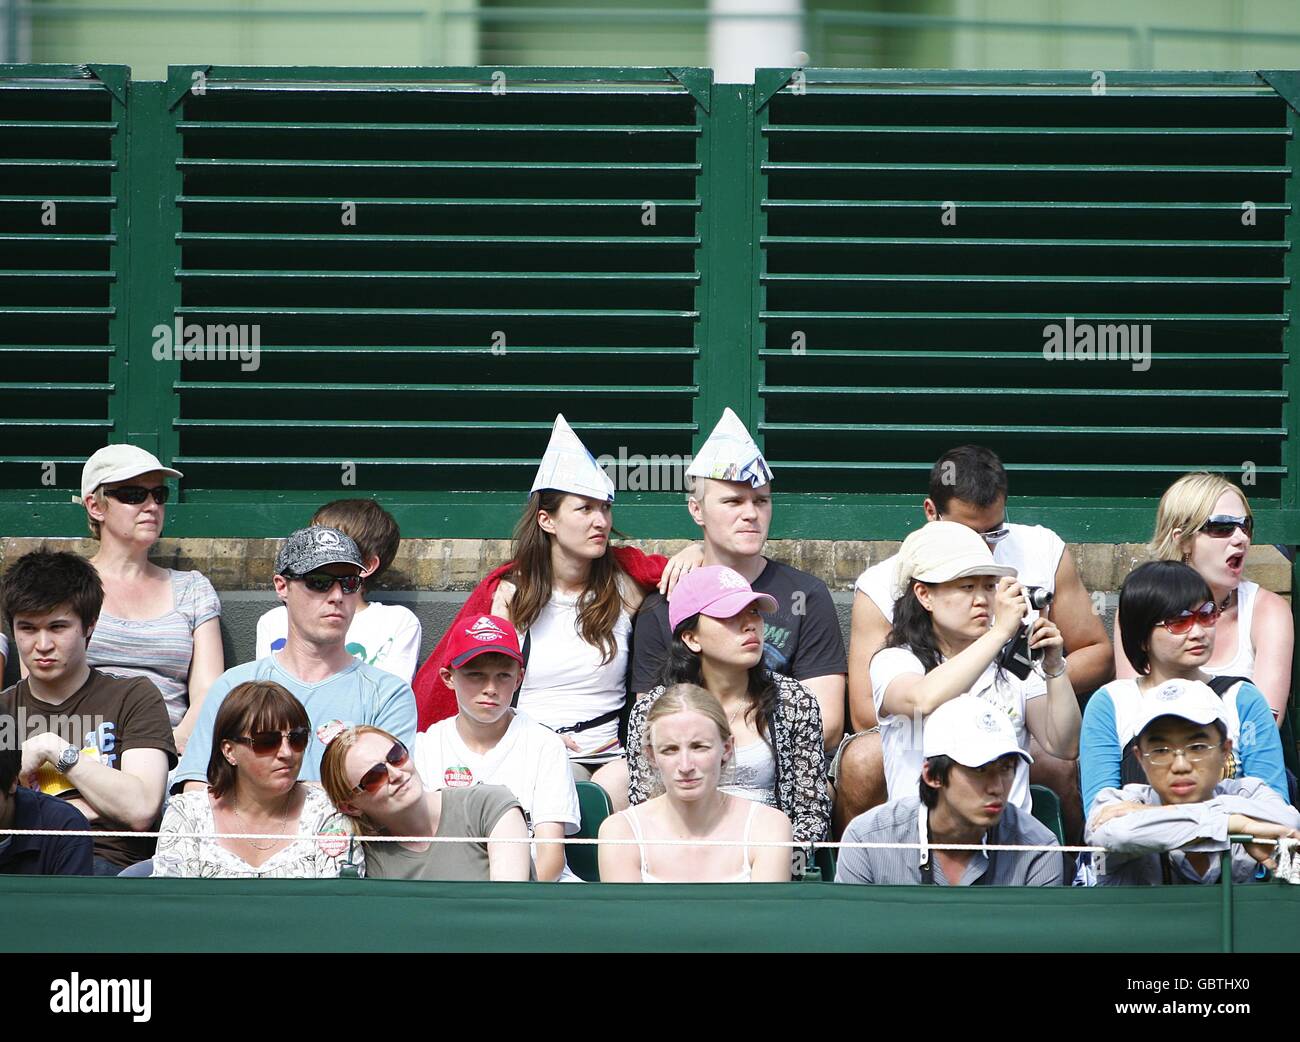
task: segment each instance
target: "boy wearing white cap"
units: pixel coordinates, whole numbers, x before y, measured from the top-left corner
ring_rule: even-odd
[[[1000,846],[1011,845],[1055,846],[1055,835],[1009,799],[1016,772],[1033,760],[1021,747],[1006,715],[980,698],[962,696],[942,704],[927,721],[918,792],[891,801],[853,820],[843,835],[843,842],[918,843],[921,849],[843,849],[838,861],[836,881],[849,883],[1026,886],[1054,886],[1062,883],[1063,867],[1060,855],[1049,849],[1030,852],[938,849],[936,845]]]
[[[738,571],[756,592],[773,596],[778,607],[765,618],[764,662],[772,672],[787,675],[802,683],[819,701],[826,747],[834,750],[843,734],[846,655],[834,605],[826,585],[814,576],[762,555],[772,515],[771,488],[772,472],[746,427],[729,407],[686,471],[696,481],[687,502],[690,515],[703,531],[704,565],[722,565]],[[672,639],[667,600],[661,596],[648,596],[637,619],[634,636],[633,687],[641,695],[658,685]]]
[[[897,613],[888,646],[873,657],[870,669],[874,706],[879,716],[889,796],[892,800],[911,790],[920,762],[923,735],[931,715],[945,703],[962,695],[975,695],[1007,716],[1023,750],[1028,751],[1031,733],[1050,753],[1065,758],[1077,757],[1081,715],[1063,660],[1061,633],[1045,615],[1033,620],[1028,639],[1030,650],[1042,653],[1034,669],[1023,679],[998,663],[1004,646],[1017,634],[1029,606],[1012,567],[996,563],[982,539],[968,527],[951,522],[933,522],[910,534],[900,550]],[[1027,766],[1020,766],[1013,782],[1009,800],[1028,813],[1031,807]]]
[[[1265,840],[1300,837],[1300,813],[1258,777],[1223,778],[1225,764],[1233,754],[1223,700],[1202,681],[1172,680],[1144,695],[1131,754],[1140,759],[1150,783],[1103,789],[1091,805],[1086,842],[1107,849],[1106,855],[1092,858],[1098,885],[1148,885],[1219,882],[1221,853],[1230,849],[1229,835],[1242,834]],[[1250,882],[1256,878],[1258,865],[1275,868],[1273,843],[1247,843],[1230,847],[1233,882]]]

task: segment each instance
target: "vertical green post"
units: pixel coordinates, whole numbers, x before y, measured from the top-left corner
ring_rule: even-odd
[[[1288,359],[1283,363],[1282,385],[1287,392],[1283,408],[1282,464],[1286,470],[1281,491],[1281,504],[1284,516],[1300,508],[1300,439],[1295,430],[1300,411],[1297,402],[1300,367],[1297,363],[1298,340],[1295,321],[1292,317],[1282,329],[1283,350]],[[1288,207],[1284,220],[1284,239],[1293,242],[1300,227],[1297,218],[1297,209],[1300,205],[1300,188],[1297,184],[1297,175],[1300,171],[1300,144],[1296,141],[1300,132],[1300,114],[1289,102],[1286,109],[1289,136],[1285,148],[1286,164],[1292,171],[1286,182],[1284,200]],[[1289,282],[1283,292],[1283,312],[1291,316],[1300,298],[1296,283],[1300,278],[1300,260],[1294,247],[1285,252],[1283,273]],[[1293,678],[1291,686],[1292,732],[1295,727],[1295,708],[1300,705],[1300,657],[1293,656]],[[1295,623],[1300,629],[1300,589],[1296,586],[1300,576],[1300,566],[1292,561],[1291,604]],[[1293,553],[1300,557],[1297,541],[1289,541]],[[1288,761],[1294,762],[1296,750],[1292,749]]]
[[[1233,897],[1231,836],[1229,850],[1221,854],[1220,867],[1221,909],[1221,951],[1230,953],[1234,950]]]
[[[754,243],[752,214],[753,90],[746,84],[714,84],[701,147],[704,166],[702,197],[701,299],[705,302],[698,341],[702,353],[696,368],[700,392],[695,402],[694,419],[699,430],[694,448],[717,420],[725,406],[731,406],[753,431],[757,414],[753,375],[758,356],[753,342],[752,260]]]
[[[111,158],[116,165],[111,174],[109,194],[117,201],[110,213],[109,233],[116,237],[109,256],[115,277],[110,285],[108,302],[112,312],[108,325],[108,342],[113,348],[108,364],[108,380],[112,387],[108,396],[106,417],[112,425],[107,441],[113,443],[127,440],[129,403],[131,399],[130,372],[127,357],[130,311],[128,296],[131,284],[129,273],[130,251],[129,232],[132,225],[130,203],[134,171],[130,161],[129,136],[134,84],[124,75],[121,90],[105,87],[111,98],[110,111],[118,126],[111,139]]]

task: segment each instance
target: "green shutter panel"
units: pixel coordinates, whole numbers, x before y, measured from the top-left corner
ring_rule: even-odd
[[[67,502],[67,491],[78,489],[81,466],[91,452],[115,438],[115,419],[121,406],[120,340],[124,337],[119,294],[121,207],[123,185],[125,70],[113,67],[0,65],[0,488],[8,499]]]
[[[990,445],[1008,465],[1015,495],[1046,504],[1048,497],[1088,497],[1097,502],[1154,497],[1180,472],[1208,467],[1240,480],[1247,460],[1253,465],[1251,493],[1263,505],[1291,504],[1285,348],[1291,128],[1287,102],[1254,74],[1113,75],[1104,94],[1094,94],[1087,74],[816,72],[802,82],[774,72],[760,74],[757,116],[761,237],[761,431],[783,490],[916,497],[937,455],[963,441]],[[1047,360],[1048,328],[1070,319],[1078,339],[1087,324],[1119,354],[1127,334],[1150,328],[1150,366],[1134,360]]]
[[[261,355],[255,371],[242,361],[181,360],[175,384],[179,454],[189,501],[238,497],[259,488],[319,496],[501,491],[516,501],[527,490],[556,412],[563,412],[596,456],[629,445],[640,451],[689,453],[694,429],[702,109],[692,92],[666,70],[272,70],[208,69],[204,93],[184,92],[176,106],[179,316],[185,324],[258,327]],[[172,81],[183,93],[193,70],[172,69]],[[355,487],[344,483],[344,463],[356,464]]]

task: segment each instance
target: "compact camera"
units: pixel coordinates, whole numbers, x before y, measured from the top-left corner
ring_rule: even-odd
[[[1042,657],[1042,651],[1031,651],[1028,642],[1030,626],[1026,623],[1022,623],[1017,634],[1002,647],[997,663],[1004,669],[1024,681]],[[1049,607],[1053,600],[1052,592],[1043,587],[1025,586],[1024,592],[1031,609],[1035,611],[1042,611]]]

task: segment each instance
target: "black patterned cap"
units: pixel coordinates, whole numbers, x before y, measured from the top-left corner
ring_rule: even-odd
[[[342,563],[354,565],[359,569],[365,569],[357,544],[347,535],[336,529],[323,526],[313,526],[293,532],[279,551],[276,560],[276,574],[287,576],[302,576],[324,565]]]

